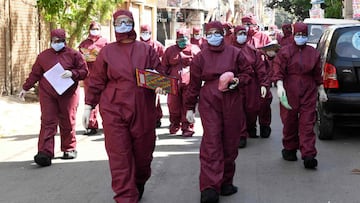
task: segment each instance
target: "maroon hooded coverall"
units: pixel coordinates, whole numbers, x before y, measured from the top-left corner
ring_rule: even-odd
[[[59,124],[61,143],[61,151],[65,152],[76,150],[76,133],[75,128],[76,120],[76,114],[79,101],[79,88],[78,81],[82,80],[87,76],[88,72],[87,65],[80,52],[77,51],[65,46],[64,48],[57,52],[52,48],[47,49],[40,53],[37,58],[28,77],[23,85],[23,89],[26,91],[33,87],[36,82],[39,82],[39,96],[41,111],[41,125],[38,143],[38,152],[42,152],[54,158],[54,136],[56,135],[58,126]],[[61,64],[65,70],[70,70],[72,73],[72,79],[74,80],[74,84],[61,95],[59,95],[48,81],[43,75],[47,71],[53,67],[57,63]],[[65,31],[62,29],[56,29],[51,32],[51,37],[57,37],[61,39],[65,39]]]
[[[294,42],[281,48],[277,54],[273,62],[274,74],[274,81],[282,80],[289,104],[292,108],[292,110],[285,109],[280,103],[280,115],[283,125],[283,145],[285,150],[295,150],[300,149],[302,157],[315,157],[317,153],[315,146],[316,137],[314,132],[314,128],[316,117],[316,104],[318,89],[317,91],[318,86],[322,84],[321,68],[320,63],[320,55],[318,51],[312,47],[305,44],[306,45],[298,46]],[[304,27],[302,32],[307,33],[307,28]]]
[[[195,110],[196,103],[200,102],[198,107],[204,131],[200,148],[200,161],[201,165],[200,174],[200,191],[210,188],[216,190],[219,194],[221,186],[232,184],[235,171],[235,160],[238,154],[239,132],[239,128],[246,132],[246,121],[242,97],[238,89],[223,92],[218,89],[219,78],[223,73],[228,71],[234,73],[235,77],[239,77],[239,88],[249,82],[250,78],[251,68],[246,59],[237,48],[230,45],[226,45],[224,39],[219,47],[208,45],[198,54],[194,58],[190,69],[191,75],[190,84],[185,99],[186,110]],[[216,20],[207,24],[207,30],[214,27],[222,31],[222,24]]]
[[[89,78],[89,88],[85,99],[85,103],[92,106],[99,104],[99,109],[103,120],[103,124],[105,139],[105,147],[108,155],[112,181],[112,188],[115,193],[114,200],[119,203],[134,203],[138,202],[139,196],[139,185],[145,186],[146,181],[151,177],[151,163],[153,158],[152,154],[154,150],[156,137],[155,134],[155,101],[156,93],[152,90],[137,86],[135,69],[156,69],[160,72],[159,67],[161,67],[159,57],[154,49],[145,43],[136,40],[136,34],[133,28],[130,32],[124,33],[115,33],[117,41],[109,44],[102,48],[95,63],[95,67]],[[113,15],[114,20],[119,16],[125,15],[133,20],[132,13],[126,10],[118,10]],[[126,43],[123,42],[129,39],[133,41]]]
[[[245,107],[247,126],[248,131],[254,130],[256,135],[256,125],[257,117],[260,111],[261,92],[260,87],[263,86],[267,87],[267,91],[270,91],[268,73],[264,61],[262,60],[261,53],[251,45],[247,44],[246,42],[243,44],[239,44],[236,40],[236,33],[242,30],[246,30],[245,26],[237,26],[235,29],[234,35],[233,45],[238,48],[239,48],[242,53],[247,59],[251,65],[252,69],[251,75],[251,80],[248,85],[245,86],[244,91],[245,102]],[[242,134],[239,136],[246,138],[248,134]]]
[[[184,68],[190,65],[193,58],[200,50],[198,46],[190,44],[187,44],[185,48],[180,48],[177,44],[171,46],[166,49],[165,53],[162,58],[162,64],[165,69],[167,74],[178,78],[180,82],[179,81],[178,95],[168,95],[168,104],[170,120],[170,133],[175,135],[177,129],[181,128],[183,132],[183,136],[191,136],[193,133],[193,125],[189,123],[186,119],[186,109],[184,103],[184,96],[188,88],[188,84],[182,82],[180,74],[180,71]],[[178,38],[183,34],[178,31]]]
[[[101,49],[102,48],[108,43],[107,39],[101,36],[93,36],[89,34],[88,38],[81,42],[79,46],[79,51],[84,55],[90,74],[94,68],[94,64],[96,57],[96,56]],[[98,122],[97,118],[98,110],[98,106],[96,106],[96,108],[91,111],[90,119],[89,122],[88,129],[98,129]],[[83,82],[84,86],[84,91],[86,94],[88,87],[88,77],[86,77]],[[101,26],[96,22],[91,22],[90,27],[89,25],[89,30],[95,25]],[[93,55],[94,56],[89,56],[89,55]]]

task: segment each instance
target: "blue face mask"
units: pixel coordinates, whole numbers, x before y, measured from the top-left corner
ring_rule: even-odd
[[[188,42],[187,38],[181,38],[183,39],[179,39],[177,42],[178,46],[181,48],[185,48],[188,43]]]
[[[65,47],[65,43],[64,42],[61,42],[57,43],[51,43],[51,46],[56,52],[59,51]]]
[[[296,44],[296,45],[300,46],[305,44],[308,40],[308,37],[306,36],[294,36],[294,40]]]
[[[246,42],[247,38],[247,36],[245,35],[238,35],[237,38],[237,42],[240,44],[244,44]]]
[[[213,46],[219,46],[221,43],[223,39],[223,36],[219,35],[221,36],[210,35],[212,36],[206,38],[209,44]]]
[[[133,28],[133,26],[131,25],[126,25],[125,23],[121,23],[121,25],[119,25],[115,26],[115,32],[120,33],[125,33],[130,32]]]

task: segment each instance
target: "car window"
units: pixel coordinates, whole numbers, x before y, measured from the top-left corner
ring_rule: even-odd
[[[360,58],[360,30],[351,30],[346,32],[345,32],[340,35],[336,43],[336,47],[335,50],[336,54],[342,57],[351,58]]]
[[[308,42],[311,43],[316,43],[314,44],[318,43],[319,40],[321,36],[324,31],[329,25],[321,25],[309,24],[308,27],[309,37]]]

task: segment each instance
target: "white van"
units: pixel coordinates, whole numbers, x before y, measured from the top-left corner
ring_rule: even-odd
[[[327,27],[331,25],[342,24],[355,24],[360,22],[360,21],[348,19],[343,19],[325,18],[306,18],[303,22],[308,25],[308,34],[309,38],[307,44],[312,46],[316,48],[318,42],[322,34]]]

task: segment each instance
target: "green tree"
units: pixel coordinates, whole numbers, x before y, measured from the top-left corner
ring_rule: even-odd
[[[41,14],[50,25],[51,29],[59,27],[65,29],[68,35],[68,46],[73,47],[76,42],[80,41],[84,33],[87,32],[88,24],[91,20],[95,20],[101,23],[103,23],[111,18],[111,14],[122,2],[122,0],[37,0],[37,5],[39,10]]]
[[[269,7],[273,9],[276,8],[283,8],[286,12],[290,12],[288,13],[292,14],[298,18],[298,20],[302,20],[308,17],[309,17],[309,9],[310,9],[312,5],[311,5],[309,0],[271,0],[267,5],[267,7]]]
[[[342,0],[325,0],[325,10],[324,14],[326,18],[343,18],[342,11]]]

